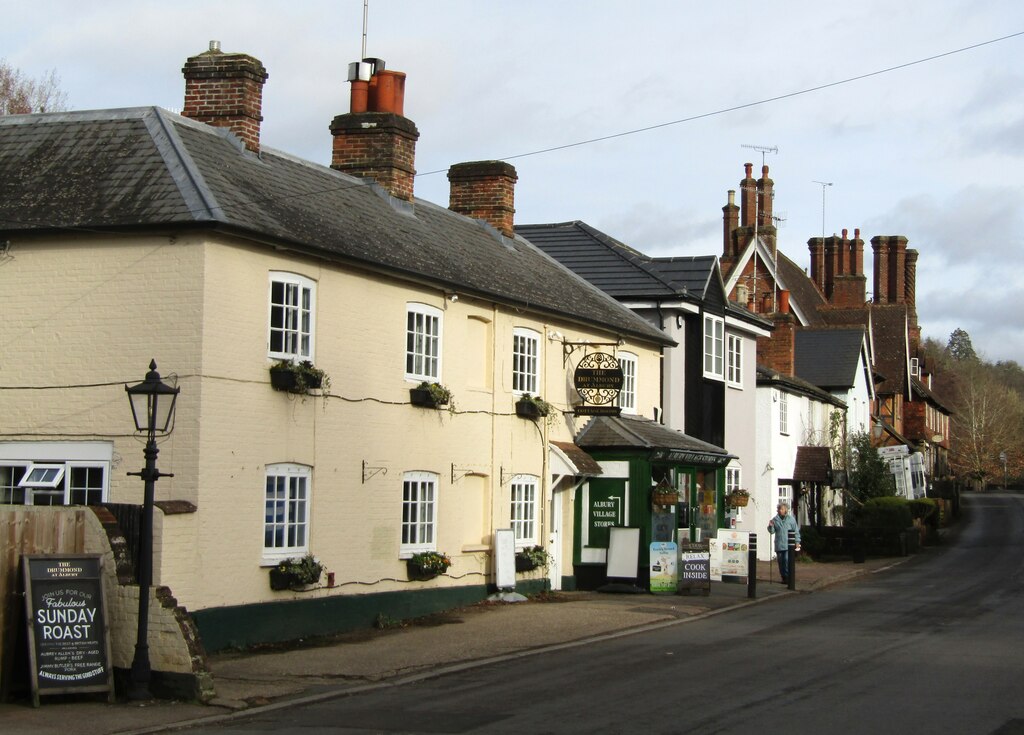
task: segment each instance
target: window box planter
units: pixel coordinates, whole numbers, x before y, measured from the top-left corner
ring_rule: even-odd
[[[312,390],[324,388],[329,389],[329,379],[324,371],[314,366],[310,361],[294,362],[283,360],[271,366],[269,370],[271,385],[275,390],[297,394],[305,394]]]
[[[538,397],[533,397],[528,394],[524,394],[515,404],[516,415],[523,418],[532,419],[536,419],[548,416],[552,408],[551,404]]]
[[[534,570],[538,568],[547,566],[550,560],[548,552],[541,546],[537,545],[532,547],[525,548],[515,554],[515,568],[516,572],[526,572]]]
[[[451,564],[451,558],[440,552],[420,552],[407,559],[407,576],[412,581],[425,581],[436,577],[446,572]]]
[[[452,396],[451,391],[444,386],[438,383],[423,382],[416,387],[410,389],[410,402],[415,406],[430,408],[436,408],[445,406],[449,404]]]
[[[270,580],[270,588],[274,591],[283,591],[299,585],[297,578],[292,573],[275,568],[271,569],[269,574]]]
[[[275,567],[271,568],[269,574],[270,586],[273,591],[280,591],[304,587],[318,583],[322,575],[323,565],[311,554],[307,554],[300,558],[289,558],[278,563]]]

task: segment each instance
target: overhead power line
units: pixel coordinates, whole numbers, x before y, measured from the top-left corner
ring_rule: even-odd
[[[1024,35],[1024,30],[1007,35],[911,61],[827,83],[754,101],[634,129],[508,156],[497,160],[505,161],[553,152],[641,133],[721,115],[803,95],[889,73],[1015,38]],[[417,175],[424,176],[448,171],[446,169],[426,172]]]
[[[507,161],[545,154],[651,131],[726,114],[808,94],[912,67],[1016,38],[1024,35],[1024,30],[1010,34],[881,69],[794,91],[780,94],[754,101],[697,114],[682,118],[615,133],[506,156],[495,160]],[[367,182],[357,182],[301,193],[276,196],[218,205],[215,209],[224,210],[293,198],[304,198],[366,186]],[[73,231],[103,232],[101,230],[84,227],[55,225],[59,229]],[[16,219],[0,217],[0,222],[46,226],[42,223],[21,221]],[[416,173],[416,178],[448,172],[447,168]],[[206,210],[183,210],[178,213],[205,214]]]

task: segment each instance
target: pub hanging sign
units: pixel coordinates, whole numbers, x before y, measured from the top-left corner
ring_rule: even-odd
[[[622,412],[616,401],[622,389],[624,378],[620,364],[614,356],[606,353],[597,352],[585,355],[576,368],[574,374],[574,387],[584,401],[575,407],[575,415],[596,415],[617,416]]]

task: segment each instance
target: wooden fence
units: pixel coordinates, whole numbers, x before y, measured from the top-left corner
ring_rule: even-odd
[[[20,559],[23,554],[85,553],[86,510],[79,508],[0,506],[0,701],[9,692],[15,665],[19,629],[24,623],[24,603],[20,578]]]

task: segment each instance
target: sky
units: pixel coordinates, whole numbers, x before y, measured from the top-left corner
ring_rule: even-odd
[[[1024,164],[1024,34],[1024,4],[1017,0],[863,0],[854,4],[807,1],[704,3],[682,1],[530,0],[369,0],[366,53],[407,74],[405,113],[418,127],[416,196],[447,206],[447,167],[457,162],[508,158],[517,168],[516,223],[582,221],[651,256],[722,254],[722,207],[742,179],[744,162],[769,165],[775,188],[774,212],[783,218],[778,240],[781,251],[805,268],[809,265],[807,239],[860,228],[862,237],[903,234],[918,252],[917,309],[924,336],[946,343],[953,329],[965,329],[983,358],[1024,363]],[[347,65],[362,56],[363,0],[177,0],[173,3],[138,0],[4,2],[0,56],[32,78],[55,69],[72,110],[158,105],[178,112],[183,105],[182,63],[218,39],[223,51],[249,53],[266,65],[261,143],[325,165],[330,161],[330,120],[348,109]],[[526,154],[608,136],[605,140],[544,153]],[[870,244],[864,260],[871,285]]]

